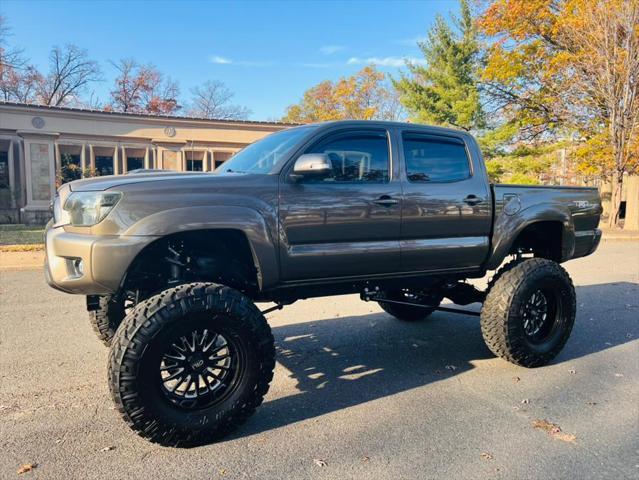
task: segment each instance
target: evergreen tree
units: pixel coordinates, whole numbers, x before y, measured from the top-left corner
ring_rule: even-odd
[[[400,79],[394,80],[394,84],[400,95],[400,100],[414,121],[455,127],[467,130],[475,130],[483,126],[483,117],[476,77],[479,47],[471,13],[467,0],[460,0],[460,16],[452,19],[457,29],[455,32],[442,16],[438,16],[425,41],[418,43],[426,61],[424,66],[409,62],[407,66],[409,71],[401,75]]]

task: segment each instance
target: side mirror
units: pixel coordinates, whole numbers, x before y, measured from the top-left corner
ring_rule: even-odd
[[[301,155],[295,162],[291,178],[298,180],[300,180],[305,177],[321,178],[330,175],[332,172],[332,164],[327,154],[313,153]]]

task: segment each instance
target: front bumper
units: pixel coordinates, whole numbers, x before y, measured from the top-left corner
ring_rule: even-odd
[[[48,224],[45,233],[46,254],[45,259],[45,277],[49,286],[68,293],[88,295],[103,295],[113,293],[117,291],[131,262],[146,246],[157,238],[150,236],[98,236],[66,232],[63,227],[54,227]]]

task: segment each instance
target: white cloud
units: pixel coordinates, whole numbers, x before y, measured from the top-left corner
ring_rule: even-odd
[[[216,55],[214,55],[209,58],[212,63],[219,64],[229,64],[233,63],[231,60],[225,57],[220,56]]]
[[[210,62],[221,65],[232,65],[244,67],[264,67],[272,65],[272,62],[254,61],[238,61],[225,57],[218,55],[213,55],[209,57]]]
[[[324,55],[331,55],[341,51],[345,50],[345,47],[340,45],[325,45],[325,46],[320,47],[319,52]]]
[[[348,65],[373,64],[378,66],[391,67],[403,67],[407,62],[417,64],[423,64],[425,60],[413,57],[370,57],[366,58],[354,57],[350,57],[347,62]]]

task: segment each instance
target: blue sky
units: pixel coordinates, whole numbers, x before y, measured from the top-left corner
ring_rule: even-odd
[[[221,80],[236,93],[234,101],[252,109],[251,118],[262,120],[279,118],[289,104],[296,102],[307,88],[325,79],[333,79],[352,74],[372,60],[384,71],[397,75],[404,58],[420,58],[416,40],[424,36],[438,12],[445,15],[458,10],[457,0],[387,1],[287,1],[203,2],[101,1],[27,1],[1,0],[0,14],[6,16],[12,31],[11,43],[22,48],[34,64],[45,70],[50,46],[74,43],[88,50],[91,57],[99,61],[104,72],[105,81],[92,87],[100,100],[107,101],[114,72],[108,61],[130,56],[143,63],[151,63],[179,82],[183,97],[188,97],[189,89],[209,79]]]

